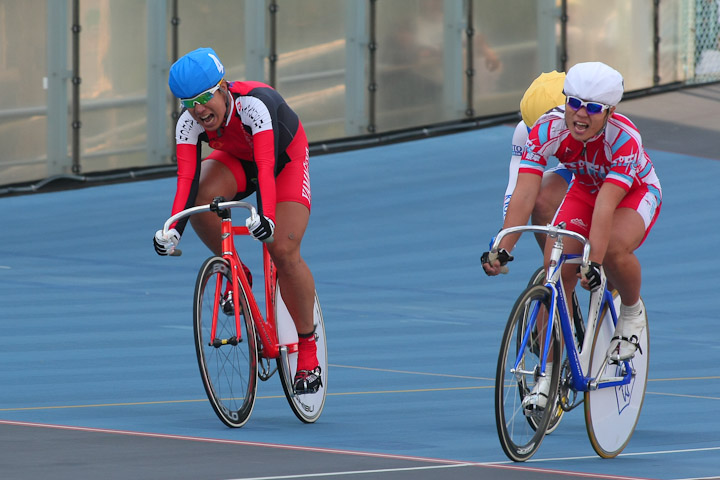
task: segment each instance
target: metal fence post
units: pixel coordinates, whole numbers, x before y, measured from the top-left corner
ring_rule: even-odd
[[[147,91],[146,114],[147,122],[146,131],[147,165],[156,165],[164,163],[170,155],[168,144],[167,115],[167,99],[166,80],[169,69],[167,54],[167,0],[148,0],[147,7]]]
[[[47,108],[47,176],[59,175],[70,171],[71,160],[68,151],[68,101],[67,82],[71,75],[67,65],[68,47],[67,37],[68,19],[67,2],[60,0],[47,0],[47,72],[46,83],[48,103]]]
[[[267,82],[265,71],[265,60],[267,56],[267,49],[265,44],[266,28],[266,16],[267,10],[264,3],[256,0],[245,0],[244,7],[245,16],[244,21],[245,65],[245,80],[251,80]]]
[[[345,48],[346,61],[345,80],[345,133],[350,136],[358,135],[366,133],[365,127],[369,124],[367,119],[366,86],[366,55],[369,42],[368,35],[368,2],[353,0],[345,0],[346,43]]]

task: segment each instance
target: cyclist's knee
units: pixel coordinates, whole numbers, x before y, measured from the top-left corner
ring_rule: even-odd
[[[611,271],[622,270],[637,262],[637,258],[632,251],[629,251],[625,249],[608,249],[603,260],[603,265],[607,271]]]
[[[300,261],[299,245],[295,242],[289,239],[276,238],[270,245],[267,245],[272,258],[278,269],[285,269],[294,264]]]
[[[618,263],[624,261],[630,256],[634,255],[634,251],[635,247],[634,243],[621,236],[614,236],[609,240],[603,263],[605,264]]]

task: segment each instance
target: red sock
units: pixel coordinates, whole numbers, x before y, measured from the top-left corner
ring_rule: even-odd
[[[317,346],[314,331],[309,334],[298,334],[298,356],[297,371],[304,370],[312,371],[319,363],[317,359]]]

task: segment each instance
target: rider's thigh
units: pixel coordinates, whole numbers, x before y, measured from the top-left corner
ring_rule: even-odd
[[[198,191],[195,202],[196,205],[210,204],[216,196],[221,196],[230,201],[235,195],[237,187],[235,179],[231,172],[226,165],[213,159],[209,159],[202,162]],[[222,250],[220,234],[221,222],[219,217],[214,212],[204,212],[190,217],[190,223],[201,240],[215,255],[220,255]]]
[[[196,204],[200,205],[210,203],[216,196],[223,196],[226,200],[230,200],[234,198],[237,192],[237,182],[235,176],[231,170],[224,163],[210,158],[205,160],[201,164],[201,170]]]
[[[646,228],[645,223],[642,217],[636,210],[629,208],[618,208],[613,217],[613,223],[606,256],[619,254],[621,255],[634,252],[640,244],[644,237]]]

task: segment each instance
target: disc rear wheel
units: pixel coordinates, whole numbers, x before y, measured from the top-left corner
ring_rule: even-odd
[[[647,384],[649,360],[649,333],[647,323],[647,312],[643,303],[645,314],[645,326],[639,340],[640,347],[632,359],[616,364],[605,364],[606,353],[614,331],[613,318],[606,307],[602,313],[592,347],[589,374],[594,377],[621,377],[628,371],[633,372],[629,384],[614,387],[600,388],[585,393],[585,418],[587,431],[591,444],[598,455],[604,458],[612,458],[620,454],[629,442],[640,416]],[[620,297],[613,291],[615,310],[619,311]]]
[[[297,333],[292,319],[283,302],[278,284],[276,288],[276,319],[281,347],[281,355],[277,362],[283,389],[289,404],[298,419],[305,423],[314,423],[320,416],[323,410],[327,392],[328,371],[327,350],[324,322],[317,294],[315,295],[314,316],[314,326],[318,360],[321,371],[321,386],[317,392],[298,395],[294,391],[294,377],[297,370],[297,353],[288,353],[287,350],[283,351],[283,344],[297,343]]]

